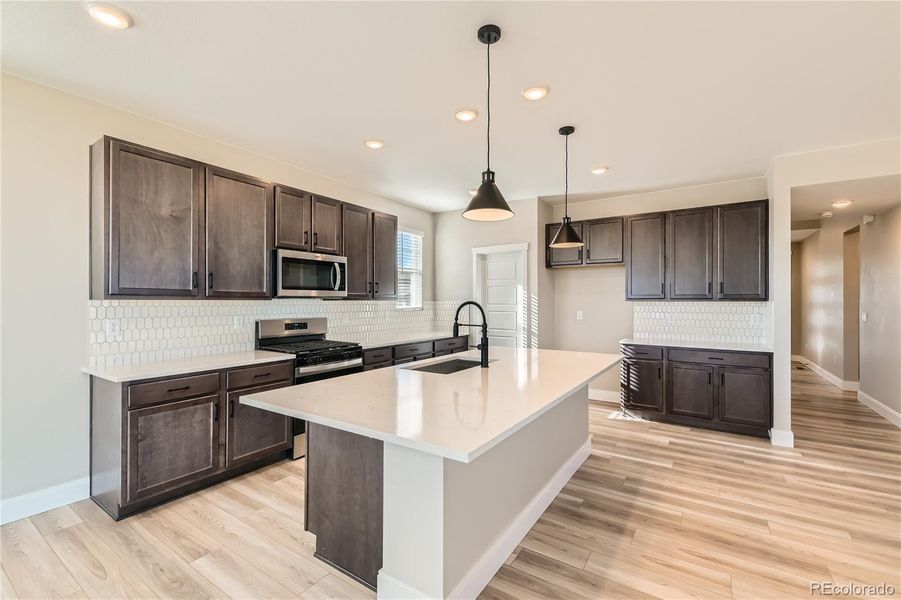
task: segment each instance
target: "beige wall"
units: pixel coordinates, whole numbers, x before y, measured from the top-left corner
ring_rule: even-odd
[[[791,304],[791,321],[792,325],[791,346],[792,355],[802,355],[802,306],[801,289],[802,277],[801,264],[802,242],[793,242],[791,245],[791,289],[792,293]]]
[[[873,223],[861,226],[860,240],[861,262],[861,281],[860,312],[867,312],[868,320],[860,324],[860,391],[897,411],[901,411],[901,319],[901,205],[877,216]]]
[[[846,377],[844,358],[844,324],[845,320],[844,275],[844,233],[860,224],[860,217],[835,217],[823,220],[821,229],[802,242],[801,291],[802,298],[801,355],[825,369],[840,379],[852,381]]]
[[[554,269],[551,274],[553,278],[555,313],[553,347],[559,349],[618,353],[618,340],[633,336],[633,302],[625,301],[625,269],[620,264],[582,269]],[[765,177],[746,179],[577,202],[569,204],[569,214],[575,220],[632,214],[764,199],[767,191]],[[618,373],[608,373],[591,383],[592,390],[615,392],[619,390]],[[563,216],[563,205],[554,206],[554,222]],[[583,311],[583,320],[576,320],[576,311]]]
[[[105,134],[115,136],[249,174],[347,200],[398,215],[400,225],[425,231],[424,298],[433,298],[433,257],[434,215],[301,170],[297,168],[131,114],[5,74],[2,80],[2,387],[2,499],[82,479],[88,475],[88,377],[79,371],[87,362],[88,240],[88,146]]]
[[[860,237],[859,228],[843,234],[843,364],[843,380],[848,381],[858,381],[859,373],[859,311],[860,289],[860,256],[859,247]]]

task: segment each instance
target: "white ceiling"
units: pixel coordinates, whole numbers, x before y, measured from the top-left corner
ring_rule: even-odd
[[[896,205],[901,204],[901,176],[888,176],[803,186],[792,188],[792,221],[819,218],[820,212],[831,211],[836,216],[841,215],[858,216],[866,214],[878,214]],[[841,200],[852,200],[852,205],[843,209],[838,209],[831,206],[832,203]]]
[[[6,71],[208,136],[382,194],[438,211],[464,206],[484,167],[484,101],[485,47],[474,38],[477,27],[489,21],[501,25],[504,37],[493,48],[493,161],[499,185],[509,200],[562,193],[563,179],[561,124],[576,125],[570,144],[570,192],[612,195],[616,193],[762,175],[774,155],[899,136],[899,120],[899,3],[739,2],[686,3],[422,2],[117,2],[133,16],[136,27],[123,31],[105,30],[91,20],[79,2],[2,2],[2,67]],[[534,83],[549,83],[552,92],[544,101],[529,103],[520,97],[520,89]],[[463,125],[452,118],[455,109],[473,106],[483,112],[476,121]],[[384,138],[382,151],[364,149],[363,138]],[[610,164],[608,175],[593,176],[590,167]]]

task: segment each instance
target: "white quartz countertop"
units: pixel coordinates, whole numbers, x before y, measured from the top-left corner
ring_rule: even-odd
[[[384,368],[240,397],[241,403],[466,463],[471,461],[549,410],[573,392],[620,362],[621,355],[564,351],[491,348],[489,369],[475,367],[447,375],[411,370],[427,364],[463,358],[479,360],[479,351],[471,351],[395,367]]]
[[[121,383],[138,380],[180,375],[198,372],[209,371],[291,360],[294,356],[284,353],[261,351],[248,351],[242,352],[184,358],[143,364],[102,367],[83,367],[82,372],[116,383]]]
[[[448,329],[419,333],[407,333],[399,332],[395,334],[370,338],[366,339],[345,334],[330,337],[340,338],[341,341],[356,342],[361,344],[364,349],[376,348],[408,343],[414,343],[448,338],[452,337],[452,330]],[[467,335],[467,329],[462,327],[460,335]]]
[[[644,338],[640,339],[630,338],[620,340],[620,344],[658,346],[685,348],[694,348],[710,350],[773,353],[773,349],[770,345],[760,344],[722,342],[705,342],[678,340],[660,337],[661,338]]]

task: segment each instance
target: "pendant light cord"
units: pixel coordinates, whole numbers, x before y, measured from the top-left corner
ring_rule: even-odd
[[[487,145],[487,155],[486,160],[487,166],[487,170],[490,171],[490,127],[491,123],[490,100],[491,74],[490,65],[490,51],[491,43],[486,44],[487,50],[487,98],[486,102],[487,108],[487,127],[486,131]]]
[[[568,139],[569,135],[565,135],[565,199],[565,216],[569,217],[568,216]]]

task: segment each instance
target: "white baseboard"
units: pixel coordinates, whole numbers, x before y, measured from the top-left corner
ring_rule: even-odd
[[[604,390],[600,389],[589,388],[588,394],[589,400],[619,404],[621,399],[619,391]]]
[[[875,399],[862,391],[858,390],[858,401],[865,405],[897,427],[901,428],[901,413]]]
[[[464,600],[476,599],[500,568],[570,479],[589,456],[591,451],[591,442],[589,437],[585,442],[560,468],[548,482],[514,520],[511,525],[482,556],[452,591],[448,598]],[[378,598],[383,598],[380,592]]]
[[[800,355],[792,355],[792,359],[803,364],[820,376],[836,387],[845,391],[857,391],[859,387],[859,381],[846,381],[841,379],[837,376],[810,360]]]
[[[416,589],[385,573],[384,569],[381,569],[377,575],[377,600],[430,600],[428,595]]]
[[[85,499],[90,495],[90,485],[89,476],[72,481],[0,501],[0,524],[4,524],[22,519]]]
[[[771,444],[775,446],[785,447],[794,448],[794,438],[792,430],[770,429],[770,434]]]

